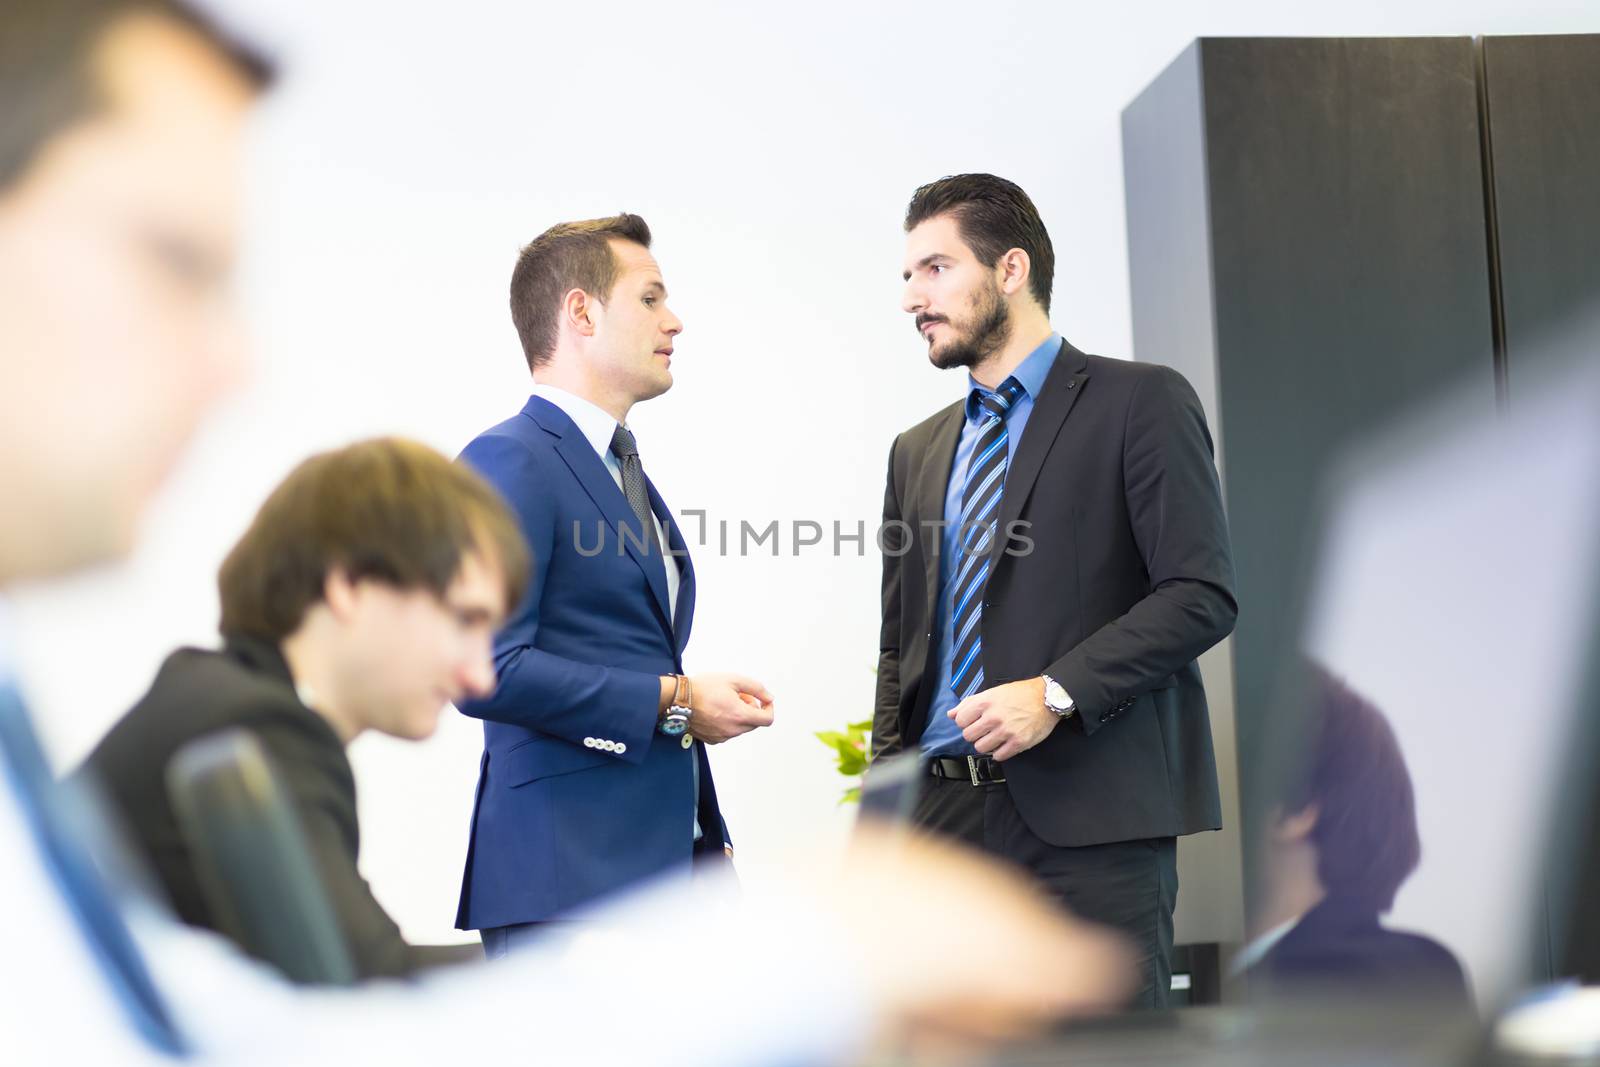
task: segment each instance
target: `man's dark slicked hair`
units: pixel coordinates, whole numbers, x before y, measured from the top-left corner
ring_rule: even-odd
[[[0,124],[0,192],[20,178],[46,142],[64,129],[85,118],[105,103],[92,58],[105,33],[123,18],[143,14],[165,18],[203,39],[228,61],[251,86],[261,90],[271,83],[274,65],[261,52],[227,32],[205,14],[181,0],[5,0],[0,7],[0,97],[6,112]]]
[[[916,189],[908,206],[904,224],[907,234],[924,221],[947,214],[955,219],[961,237],[981,263],[992,268],[1011,248],[1022,249],[1030,260],[1030,291],[1045,312],[1049,313],[1054,271],[1054,253],[1050,237],[1031,199],[1017,184],[991,174],[973,173],[945,177]]]
[[[530,370],[539,367],[552,357],[557,343],[562,299],[572,289],[580,289],[604,304],[609,299],[621,266],[610,243],[613,239],[628,241],[649,249],[652,237],[647,223],[638,215],[623,213],[612,217],[559,224],[543,232],[520,251],[510,284],[510,309]]]
[[[1302,774],[1291,784],[1284,809],[1288,815],[1316,806],[1317,816],[1310,838],[1317,851],[1317,874],[1329,896],[1358,901],[1381,913],[1391,909],[1398,890],[1420,863],[1421,847],[1412,780],[1396,736],[1384,714],[1340,680],[1313,663],[1308,738]]]

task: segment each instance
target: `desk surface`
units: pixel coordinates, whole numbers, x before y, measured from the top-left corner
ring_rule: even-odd
[[[1391,1012],[1371,1006],[1332,1003],[1317,1005],[1199,1008],[1149,1015],[1131,1015],[1072,1027],[1043,1042],[1015,1049],[990,1061],[993,1067],[1133,1067],[1180,1064],[1184,1067],[1470,1067],[1488,1062],[1483,1051],[1483,1029],[1478,1022],[1455,1013],[1435,1013],[1414,1005]]]

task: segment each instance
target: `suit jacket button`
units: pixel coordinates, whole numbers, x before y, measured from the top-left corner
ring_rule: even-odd
[[[684,749],[689,749],[693,743],[693,739],[691,735],[687,733],[684,733],[681,738],[681,747]]]
[[[596,739],[593,737],[584,737],[583,742],[584,746],[592,748],[596,747]]]
[[[624,742],[617,742],[614,751],[619,755],[624,754],[628,748]]]

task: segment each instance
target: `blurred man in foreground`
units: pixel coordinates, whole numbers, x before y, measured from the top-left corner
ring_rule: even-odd
[[[1011,876],[950,851],[908,843],[892,851],[873,837],[842,866],[801,854],[783,892],[741,899],[710,879],[693,894],[645,891],[598,917],[619,936],[533,953],[490,976],[468,972],[338,994],[295,990],[141,902],[124,900],[90,859],[86,834],[96,826],[52,778],[0,640],[0,979],[0,1059],[9,1064],[162,1063],[188,1052],[207,1062],[297,1064],[493,1062],[694,1065],[816,1062],[851,1053],[870,1035],[921,1023],[954,1035],[1019,1033],[1060,1014],[1112,1001],[1123,992],[1121,949],[1088,929],[1067,923]],[[12,0],[0,18],[0,332],[0,587],[116,558],[130,547],[140,514],[199,421],[243,369],[225,289],[233,253],[239,152],[246,113],[265,68],[179,6],[157,0]],[[953,899],[980,918],[936,940],[925,937]],[[860,902],[901,894],[901,924],[875,924]],[[703,1026],[683,1025],[694,1010],[707,1012]],[[537,1032],[505,1022],[538,1017]],[[966,961],[958,971],[935,965],[952,957]]]
[[[202,737],[238,727],[257,739],[285,786],[358,975],[367,977],[406,975],[428,965],[461,961],[470,947],[409,945],[358,871],[359,834],[355,778],[344,748],[367,730],[414,741],[433,735],[443,705],[492,692],[491,638],[527,583],[528,560],[515,520],[495,492],[474,474],[422,444],[379,438],[306,460],[273,492],[222,566],[219,578],[223,650],[180,649],[165,661],[151,689],[100,743],[86,764],[129,828],[181,918],[197,926],[222,930],[168,791],[166,769],[180,749]]]

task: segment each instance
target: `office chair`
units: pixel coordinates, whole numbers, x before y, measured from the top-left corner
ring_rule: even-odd
[[[301,984],[351,985],[359,976],[299,823],[284,790],[259,742],[244,729],[229,729],[197,739],[181,748],[167,767],[166,784],[181,831],[192,852],[202,890],[220,931],[253,955],[277,967],[288,979]]]

